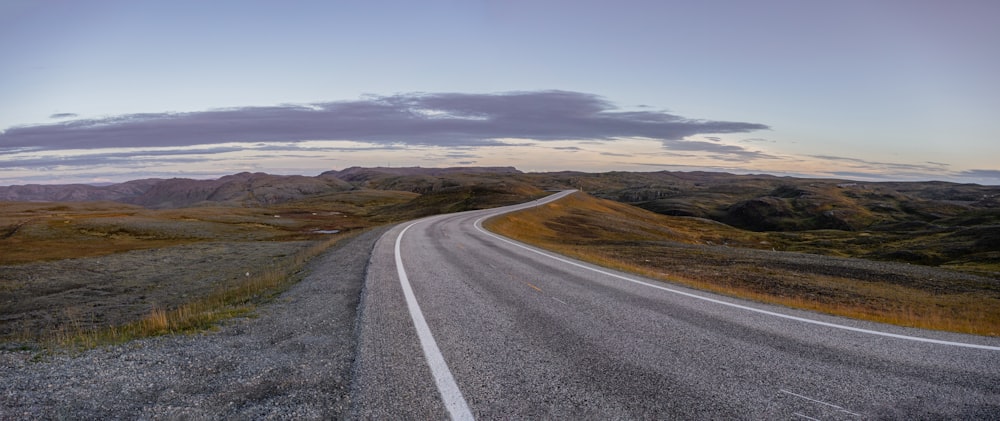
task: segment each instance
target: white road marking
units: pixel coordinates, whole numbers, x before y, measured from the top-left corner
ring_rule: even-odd
[[[413,321],[427,362],[432,372],[438,390],[452,420],[475,420],[444,359],[428,326],[416,299],[403,265],[401,255],[401,240],[408,229],[421,221],[417,221],[405,227],[397,237],[395,244],[395,261],[399,278],[410,314]]]
[[[560,196],[556,195],[550,196],[551,200],[535,203],[498,213],[494,213],[481,217],[474,222],[475,228],[482,233],[509,244],[564,263],[615,278],[646,286],[696,299],[786,319],[850,331],[913,341],[996,351],[1000,351],[1000,347],[932,339],[859,328],[784,314],[737,304],[689,293],[666,287],[649,283],[603,270],[584,265],[550,253],[540,251],[536,249],[487,231],[482,227],[481,222],[485,219],[511,212],[536,206],[558,199],[566,195]]]
[[[822,401],[799,394],[788,391],[787,390],[779,389],[780,392],[784,393],[806,400],[823,405],[831,407],[841,412],[856,416],[864,416],[861,414],[855,413],[837,405]]]
[[[567,305],[569,304],[560,299],[553,297],[551,298],[556,301],[565,305]]]

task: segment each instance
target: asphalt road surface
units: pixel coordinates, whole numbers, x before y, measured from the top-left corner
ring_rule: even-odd
[[[433,217],[397,226],[379,240],[371,258],[358,322],[359,354],[355,363],[351,416],[369,419],[726,419],[1000,419],[1000,339],[917,330],[839,318],[737,300],[604,269],[534,249],[484,231],[476,222],[510,208]]]

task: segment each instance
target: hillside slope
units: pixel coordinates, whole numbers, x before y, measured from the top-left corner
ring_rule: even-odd
[[[345,199],[341,193],[370,191],[397,192],[411,195],[410,203],[395,202],[391,207],[370,207],[362,213],[378,208],[381,215],[370,215],[383,223],[433,214],[483,208],[529,200],[543,195],[545,190],[580,189],[593,195],[670,216],[691,216],[722,223],[744,230],[773,234],[768,241],[773,249],[902,262],[955,269],[1000,278],[1000,187],[942,182],[872,182],[699,172],[523,173],[512,167],[398,168],[369,168],[353,167],[338,171],[329,171],[314,177],[240,173],[215,180],[161,179],[137,180],[109,186],[0,186],[0,201],[115,201],[157,209],[214,206],[253,208],[305,201],[313,203],[329,198]],[[379,196],[366,193],[354,197]]]
[[[774,251],[775,234],[747,231],[699,218],[660,215],[623,204],[578,193],[561,201],[488,220],[484,225],[489,229],[521,241],[599,264],[673,282],[750,299],[858,318],[918,327],[1000,336],[1000,282],[992,278],[915,265]]]
[[[1000,278],[1000,187],[942,182],[868,182],[700,172],[607,173],[597,174],[566,172],[524,175],[534,184],[544,188],[578,188],[595,196],[629,204],[664,215],[697,217],[713,220],[746,230],[773,233],[772,242],[779,250],[795,251],[893,261],[951,268]]]

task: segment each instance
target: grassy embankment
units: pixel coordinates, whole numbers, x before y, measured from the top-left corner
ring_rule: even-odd
[[[246,315],[254,310],[257,304],[264,302],[279,294],[298,281],[296,274],[312,259],[343,239],[353,237],[357,233],[349,235],[339,235],[331,239],[320,242],[291,256],[280,262],[259,269],[256,273],[239,282],[221,286],[208,295],[171,309],[153,308],[148,315],[139,320],[120,326],[111,326],[95,329],[85,329],[74,323],[60,328],[49,340],[53,343],[63,346],[90,348],[102,345],[121,343],[135,339],[171,333],[200,331],[209,329],[222,320]]]
[[[850,266],[838,267],[836,259],[814,267],[804,260],[771,249],[791,248],[786,236],[740,230],[720,223],[698,218],[664,216],[627,205],[577,193],[561,201],[495,218],[486,222],[487,228],[510,237],[586,261],[662,280],[737,297],[842,316],[907,326],[985,335],[1000,335],[1000,294],[993,279],[972,280],[958,275],[929,278],[902,271],[908,266],[900,264],[898,272],[874,264],[871,270]],[[940,270],[938,274],[947,275],[948,271]]]
[[[297,282],[299,270],[311,259],[338,242],[373,226],[370,216],[381,208],[406,203],[413,195],[397,192],[345,192],[338,194],[264,208],[208,207],[156,210],[112,202],[60,203],[0,203],[0,265],[36,264],[71,261],[66,259],[97,259],[131,251],[168,248],[196,243],[248,244],[258,242],[289,244],[287,255],[255,260],[233,255],[234,260],[242,261],[249,276],[232,276],[211,272],[188,274],[189,267],[162,268],[179,272],[175,278],[217,278],[215,287],[184,292],[183,298],[167,296],[155,279],[107,279],[101,273],[67,273],[64,279],[45,279],[46,286],[38,286],[29,278],[0,279],[0,296],[61,296],[62,292],[93,288],[95,300],[110,290],[132,294],[119,301],[142,301],[150,304],[145,310],[116,316],[130,321],[122,323],[95,323],[91,315],[75,316],[75,309],[92,307],[85,294],[75,294],[76,300],[50,300],[52,308],[34,308],[28,313],[10,314],[12,323],[32,317],[68,320],[41,332],[28,332],[28,328],[8,326],[9,330],[26,332],[13,339],[19,343],[90,347],[172,332],[187,332],[206,329],[227,318],[250,313],[258,305]],[[0,301],[0,313],[15,311]],[[126,282],[130,285],[112,287],[111,282]],[[341,234],[329,235],[331,229],[341,230]],[[314,243],[303,248],[293,244]]]

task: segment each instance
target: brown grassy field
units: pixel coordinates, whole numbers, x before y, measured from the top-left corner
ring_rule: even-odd
[[[18,264],[38,261],[101,256],[133,250],[158,248],[209,241],[307,241],[322,238],[316,232],[335,230],[343,231],[372,226],[371,215],[380,209],[405,203],[418,195],[402,192],[350,191],[265,207],[210,206],[157,210],[113,202],[62,202],[58,203],[0,202],[0,265]]]
[[[496,230],[576,257],[670,281],[774,303],[898,324],[994,335],[1000,330],[1000,187],[938,183],[847,183],[843,181],[706,173],[520,173],[510,168],[488,169],[356,168],[309,177],[243,173],[217,180],[149,180],[97,191],[96,200],[131,186],[143,191],[113,199],[145,206],[114,202],[0,202],[0,344],[46,339],[87,344],[159,332],[205,328],[213,320],[244,313],[294,278],[301,261],[339,238],[371,227],[433,214],[486,208],[527,201],[546,195],[545,190],[579,188],[610,201],[579,195],[553,205],[490,222]],[[47,186],[56,197],[75,197],[81,186]],[[9,188],[21,195],[33,189]]]
[[[91,346],[161,333],[203,329],[222,319],[252,312],[254,306],[291,284],[306,261],[340,240],[375,226],[427,215],[517,203],[546,195],[540,190],[523,184],[472,177],[455,182],[436,178],[418,179],[410,187],[424,192],[360,189],[325,192],[266,206],[241,206],[226,202],[201,202],[198,206],[158,210],[114,202],[0,202],[0,346],[35,346],[40,343]]]
[[[256,305],[277,295],[298,281],[297,273],[307,262],[338,242],[357,234],[336,235],[327,240],[317,242],[266,266],[257,266],[254,273],[247,272],[246,277],[235,282],[220,283],[205,294],[195,295],[177,305],[167,307],[153,306],[146,315],[134,315],[123,322],[85,325],[78,316],[45,335],[37,335],[33,338],[64,346],[88,348],[100,345],[119,343],[138,338],[170,333],[187,332],[210,329],[219,321],[233,317],[246,315],[254,310]]]
[[[341,238],[378,225],[434,214],[514,204],[546,195],[544,191],[524,183],[475,174],[460,174],[440,177],[375,173],[366,175],[353,186],[341,181],[307,179],[304,186],[302,178],[246,174],[221,179],[217,182],[175,181],[146,198],[152,203],[190,202],[192,193],[200,199],[185,207],[154,209],[116,202],[0,202],[0,342],[81,344],[87,346],[158,333],[204,328],[223,318],[250,312],[255,304],[288,285],[305,262]],[[244,191],[241,186],[222,182],[233,178],[257,180],[258,188]],[[265,205],[245,197],[263,197],[266,193],[282,200]],[[316,183],[329,187],[332,182],[338,188],[313,188]],[[218,183],[229,189],[220,197]],[[225,200],[204,200],[218,196]]]
[[[562,201],[492,219],[485,224],[490,229],[516,239],[598,264],[711,291],[776,304],[833,314],[900,325],[987,335],[1000,335],[1000,283],[991,278],[924,266],[775,251],[791,247],[783,233],[751,232],[701,218],[660,215],[624,204],[577,193]]]
[[[0,202],[0,341],[34,344],[54,341],[90,345],[156,333],[202,328],[223,318],[251,311],[254,304],[282,289],[307,260],[340,239],[376,225],[371,216],[381,209],[406,203],[418,195],[405,192],[347,191],[264,207],[209,206],[156,210],[114,202]]]
[[[621,202],[664,215],[701,217],[750,231],[769,233],[777,250],[900,262],[952,269],[1000,279],[1000,186],[987,186],[941,182],[871,182],[698,172],[661,172],[641,173],[617,172],[593,174],[567,173],[526,174],[519,177],[547,189],[575,188],[597,197]]]

